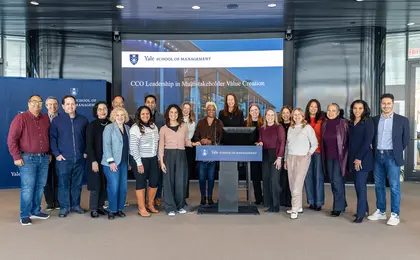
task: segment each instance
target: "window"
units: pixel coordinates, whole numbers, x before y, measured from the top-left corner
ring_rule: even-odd
[[[396,34],[388,34],[386,37],[386,52],[385,75],[385,85],[405,85],[406,69],[405,70],[406,63],[406,33],[398,33]]]
[[[26,77],[26,41],[25,37],[5,36],[3,42],[4,40],[4,58],[3,62],[4,68],[4,76],[22,77]]]

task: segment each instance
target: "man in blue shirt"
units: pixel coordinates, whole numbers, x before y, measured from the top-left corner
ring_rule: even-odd
[[[80,201],[82,186],[82,182],[87,155],[86,154],[86,130],[88,123],[87,118],[82,115],[76,113],[76,99],[72,96],[65,96],[62,100],[62,106],[65,113],[59,115],[52,120],[50,130],[50,145],[53,156],[56,158],[56,169],[59,183],[58,192],[58,198],[60,205],[59,217],[66,217],[70,211],[83,215],[85,211],[80,206]]]
[[[377,199],[376,204],[377,210],[367,218],[374,221],[387,219],[386,212],[386,177],[388,177],[391,195],[391,215],[387,222],[388,225],[395,226],[400,223],[400,202],[401,198],[400,189],[400,167],[404,165],[403,152],[407,146],[409,141],[409,120],[405,117],[397,114],[393,112],[394,96],[391,94],[383,94],[381,97],[381,114],[373,118],[375,128],[374,147],[375,153],[374,170],[375,190]]]

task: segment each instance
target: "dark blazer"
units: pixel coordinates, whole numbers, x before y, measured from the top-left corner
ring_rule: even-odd
[[[349,137],[348,160],[349,168],[351,172],[356,172],[354,165],[354,160],[361,160],[362,164],[362,172],[369,172],[373,170],[373,152],[371,146],[373,142],[374,132],[374,125],[372,120],[373,119],[369,118],[365,121],[361,121],[354,125],[350,122],[349,133]]]
[[[89,160],[88,169],[88,188],[90,191],[95,190],[100,190],[101,179],[104,179],[103,173],[103,169],[101,164],[103,152],[103,132],[106,125],[112,123],[106,119],[100,120],[102,119],[96,119],[87,125],[86,135],[88,162]],[[96,161],[98,163],[99,171],[98,173],[93,172],[92,167],[92,162]]]
[[[348,169],[348,130],[349,128],[348,121],[344,119],[340,119],[340,121],[336,127],[337,139],[337,145],[338,149],[339,157],[340,168],[343,176],[347,175]],[[324,169],[326,169],[326,155],[325,146],[323,141],[321,141],[321,157]],[[328,122],[328,119],[322,123],[321,130],[321,140],[324,140],[324,135],[326,130],[326,126]]]
[[[393,147],[393,152],[394,158],[398,166],[404,166],[403,152],[407,146],[410,140],[410,135],[409,120],[405,117],[394,113],[393,116],[392,139]],[[373,147],[376,152],[377,147],[378,131],[378,127],[380,119],[380,115],[373,117],[374,127],[375,127],[374,134],[374,143]]]

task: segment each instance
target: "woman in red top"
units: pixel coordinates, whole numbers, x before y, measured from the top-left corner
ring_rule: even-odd
[[[321,160],[321,145],[318,145],[318,147],[312,155],[310,164],[305,181],[305,187],[307,199],[307,203],[309,204],[309,209],[320,211],[324,203],[324,173]],[[311,126],[314,130],[319,144],[321,144],[321,127],[324,120],[324,116],[321,110],[321,106],[319,101],[315,99],[311,99],[308,103],[306,107],[305,114],[305,119]]]

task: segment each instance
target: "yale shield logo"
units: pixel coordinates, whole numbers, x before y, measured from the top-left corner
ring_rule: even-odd
[[[78,93],[78,88],[70,88],[70,93],[72,96],[76,96]]]
[[[207,156],[208,155],[208,151],[205,149],[204,149],[201,151],[202,155],[203,156]]]
[[[139,55],[137,54],[130,54],[129,56],[131,64],[134,65],[136,65],[138,63]]]

